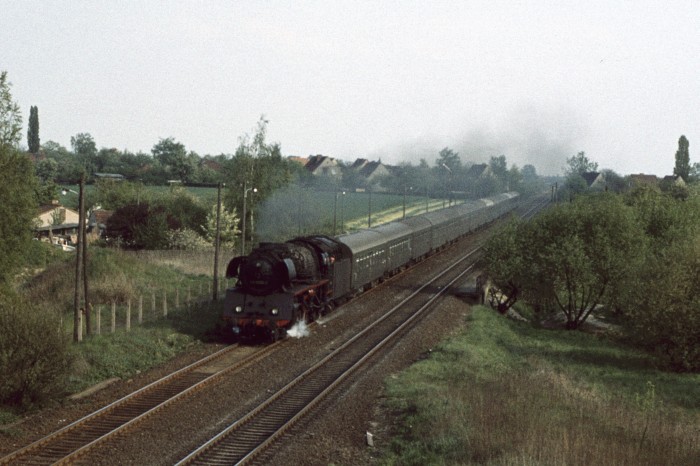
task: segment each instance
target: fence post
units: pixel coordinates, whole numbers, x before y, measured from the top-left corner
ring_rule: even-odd
[[[131,300],[129,297],[127,301],[126,320],[126,332],[130,331],[131,323]]]
[[[152,313],[155,314],[156,312],[156,295],[155,291],[152,291]]]
[[[168,313],[167,302],[167,292],[164,291],[163,294],[163,317],[167,317]]]
[[[143,322],[143,297],[141,294],[139,297],[138,316],[138,323],[140,326]]]
[[[180,306],[179,301],[179,288],[176,288],[175,303],[175,309],[179,309]]]
[[[186,306],[188,309],[188,311],[191,307],[191,292],[189,284],[187,287],[187,297]]]
[[[101,318],[102,306],[97,306],[96,321],[96,333],[97,335],[101,335]]]
[[[114,299],[111,304],[111,333],[115,333],[116,329],[116,302]]]
[[[78,331],[77,340],[78,342],[82,342],[83,338],[83,321],[84,309],[80,307],[80,311],[78,315]]]

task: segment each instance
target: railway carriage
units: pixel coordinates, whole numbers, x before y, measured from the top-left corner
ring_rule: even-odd
[[[489,198],[473,201],[333,238],[320,235],[293,239],[285,243],[262,243],[247,256],[233,258],[227,268],[226,277],[238,279],[235,286],[227,289],[223,317],[231,325],[234,334],[249,337],[261,335],[274,340],[282,336],[296,322],[314,320],[329,310],[341,300],[362,291],[467,234],[512,210],[519,201],[518,193],[506,193]]]

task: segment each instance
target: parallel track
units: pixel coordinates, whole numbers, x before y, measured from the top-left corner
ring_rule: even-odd
[[[430,280],[365,329],[281,389],[257,407],[241,418],[179,462],[177,466],[195,464],[218,465],[247,464],[258,458],[282,436],[325,398],[331,392],[350,377],[386,346],[400,337],[430,310],[434,302],[449,290],[451,286],[472,270],[482,246],[478,246]],[[519,215],[528,218],[545,206],[548,202],[536,202]],[[426,297],[431,289],[438,290]],[[472,261],[467,267],[463,264],[468,261]]]
[[[419,317],[432,302],[447,289],[447,284],[417,311],[400,311],[404,307],[401,303],[340,348],[312,367],[246,416],[235,423],[224,432],[183,460],[182,464],[201,463],[204,453],[230,436],[232,432],[240,432],[233,456],[225,453],[223,464],[231,464],[236,461],[245,461],[257,455],[369,358]],[[141,422],[166,406],[217,380],[221,375],[254,363],[285,342],[280,342],[266,347],[234,363],[226,360],[236,346],[231,346],[177,371],[35,442],[0,459],[0,465],[10,464],[37,465],[74,463],[99,446],[118,435],[124,434]],[[420,293],[445,274],[477,252],[477,248],[469,254],[407,298],[404,303]],[[538,205],[530,210],[543,207]]]
[[[365,329],[281,389],[257,407],[179,462],[177,466],[195,464],[220,465],[245,464],[255,460],[281,436],[324,399],[327,395],[350,377],[380,351],[401,336],[429,311],[436,300],[443,295],[459,280],[474,267],[480,247],[475,248],[438,275],[430,280]],[[528,217],[545,205],[538,203],[522,213],[522,217]],[[437,290],[431,295],[428,290]]]
[[[278,347],[276,343],[263,348],[237,361],[226,361],[233,356],[236,345],[229,346],[188,366],[170,374],[102,408],[35,442],[0,459],[0,465],[13,464],[32,465],[71,464],[104,442],[128,431],[142,421],[173,402],[193,393],[216,380],[224,374],[254,363]]]

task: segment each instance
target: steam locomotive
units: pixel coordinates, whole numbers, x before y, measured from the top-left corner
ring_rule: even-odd
[[[411,217],[336,237],[318,235],[295,238],[284,243],[261,243],[247,256],[234,257],[228,264],[225,276],[237,279],[234,286],[226,290],[223,317],[237,338],[268,338],[274,341],[285,336],[287,331],[298,322],[310,322],[325,314],[345,299],[363,291],[456,240],[512,210],[517,206],[520,196],[514,191]]]

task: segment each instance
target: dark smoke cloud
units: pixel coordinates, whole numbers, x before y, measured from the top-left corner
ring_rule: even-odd
[[[562,173],[566,159],[585,149],[584,145],[588,134],[588,126],[573,110],[561,108],[549,110],[533,105],[521,105],[494,127],[475,123],[456,133],[455,137],[441,138],[434,136],[422,136],[406,142],[382,148],[370,156],[374,158],[380,158],[387,163],[398,164],[402,162],[410,162],[415,165],[423,158],[432,165],[441,149],[448,147],[458,153],[464,164],[487,162],[492,156],[505,155],[509,165],[515,164],[521,167],[527,164],[535,165],[538,173],[544,175],[556,175]]]

